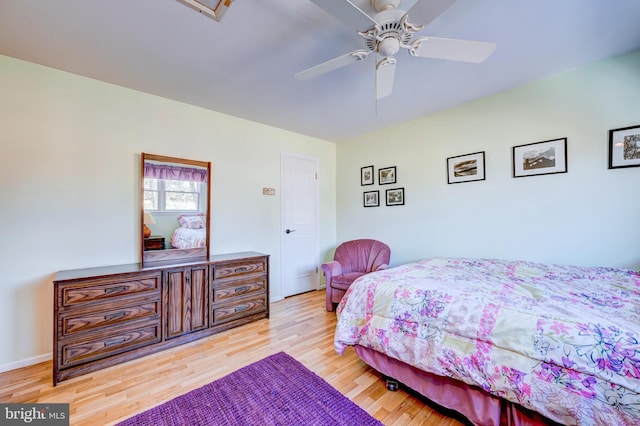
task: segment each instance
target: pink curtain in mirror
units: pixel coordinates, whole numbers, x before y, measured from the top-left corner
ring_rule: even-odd
[[[184,167],[145,162],[144,167],[144,178],[150,178],[199,182],[207,182],[207,169]]]

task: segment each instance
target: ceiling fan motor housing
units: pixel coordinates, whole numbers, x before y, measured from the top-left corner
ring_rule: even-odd
[[[384,56],[393,56],[398,53],[401,47],[408,45],[411,41],[414,31],[410,28],[403,27],[403,12],[399,10],[395,9],[380,12],[375,16],[375,20],[379,23],[369,31],[358,33],[365,39],[365,43],[368,49],[375,51]]]

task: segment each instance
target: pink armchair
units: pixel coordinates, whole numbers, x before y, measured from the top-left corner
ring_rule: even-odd
[[[338,304],[349,287],[356,279],[368,273],[380,270],[387,269],[390,259],[390,249],[385,243],[370,239],[359,239],[342,243],[337,248],[334,256],[334,260],[323,264],[321,266],[326,278],[326,311],[334,311],[334,304]]]

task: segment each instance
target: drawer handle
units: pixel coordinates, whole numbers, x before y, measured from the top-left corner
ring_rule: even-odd
[[[104,294],[110,294],[123,291],[126,289],[126,286],[122,285],[121,286],[106,288],[104,290]]]
[[[238,287],[235,289],[235,293],[245,292],[246,291],[250,289],[250,286],[248,285],[244,285],[246,286]]]
[[[104,320],[107,321],[124,317],[127,315],[125,311],[120,311],[120,312],[112,314],[109,314],[104,316]]]
[[[120,338],[116,338],[104,341],[104,346],[107,347],[115,345],[120,343],[124,343],[127,339],[126,337],[118,337]]]
[[[237,273],[238,272],[246,272],[248,269],[248,267],[241,267],[237,268],[233,271]]]
[[[235,313],[243,311],[247,309],[248,309],[249,306],[247,305],[240,305],[235,308],[235,312],[237,312]]]

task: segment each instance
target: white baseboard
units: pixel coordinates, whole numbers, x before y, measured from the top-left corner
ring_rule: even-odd
[[[45,354],[21,360],[0,365],[0,373],[6,372],[20,368],[37,364],[43,362],[48,361],[52,359],[52,353]]]
[[[280,301],[285,299],[285,297],[281,296],[270,297],[270,302],[275,302]],[[325,284],[324,286],[323,284],[322,286],[316,289],[316,291],[324,291],[326,288]]]

